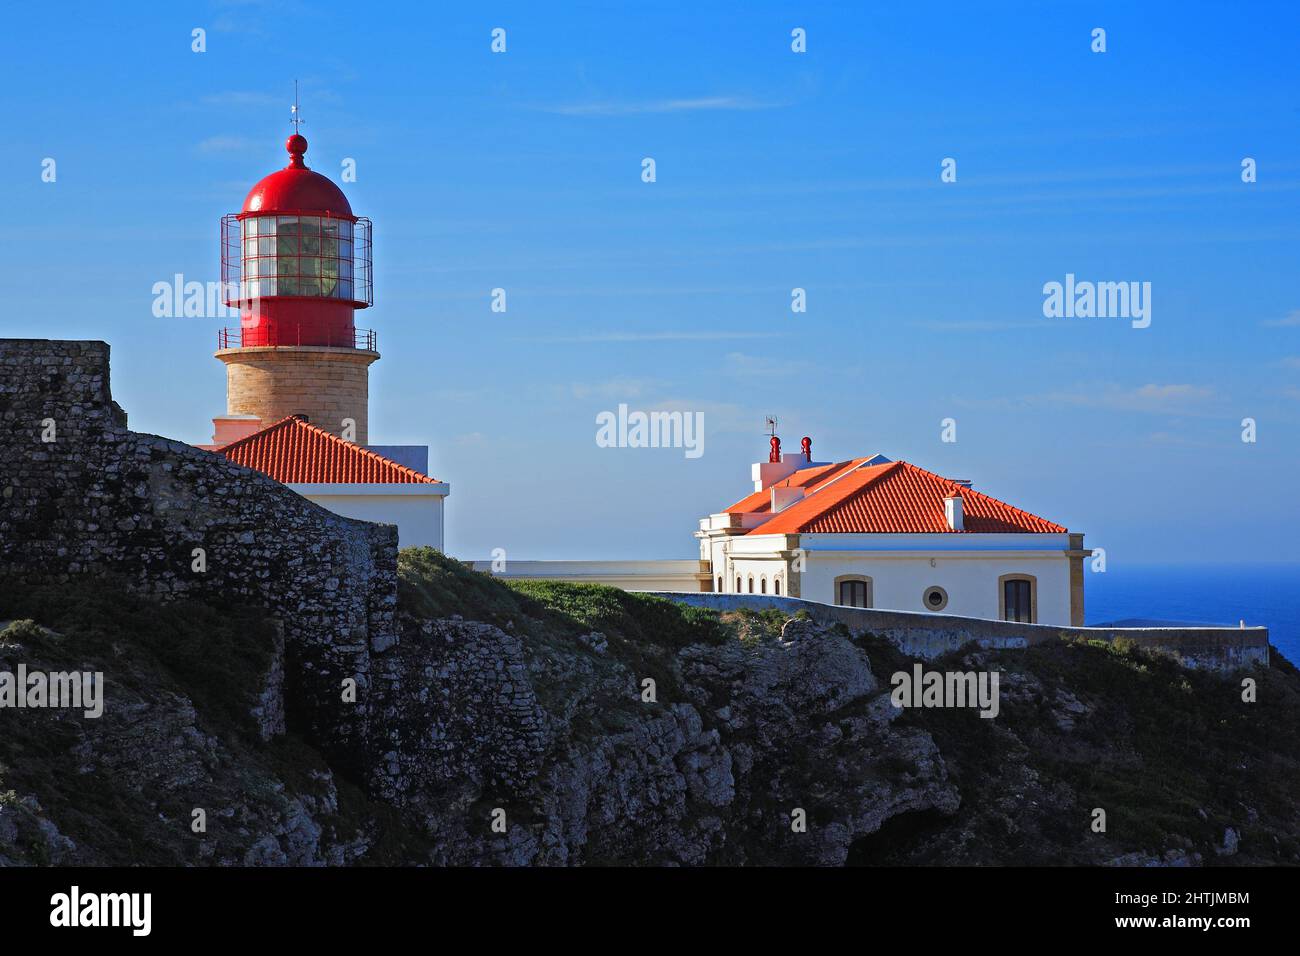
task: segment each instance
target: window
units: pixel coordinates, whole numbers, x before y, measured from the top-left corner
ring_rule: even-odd
[[[752,594],[754,591],[754,579],[752,575],[748,579],[748,592]]]
[[[760,587],[761,593],[767,594],[767,577],[760,578]]]
[[[242,277],[249,279],[263,278],[260,288],[255,283],[248,291],[255,295],[294,295],[314,297],[351,299],[355,290],[353,250],[354,226],[350,221],[314,216],[258,216],[242,220]]]
[[[736,580],[736,584],[735,593],[741,593],[743,589],[742,586],[742,580],[740,576],[737,576]]]
[[[1036,580],[1031,574],[1002,575],[999,579],[1000,592],[999,599],[1002,620],[1022,623],[1035,623],[1037,618],[1036,609]]]
[[[836,586],[837,604],[850,607],[869,608],[873,607],[873,587],[871,578],[863,576],[845,576],[836,579]]]
[[[781,595],[781,578],[778,576],[773,579],[773,593],[777,595]]]
[[[922,603],[924,608],[929,611],[941,611],[947,606],[948,600],[947,592],[941,587],[935,586],[931,586],[925,590],[923,594]]]
[[[723,590],[723,577],[719,576],[716,582],[716,589],[720,594]]]

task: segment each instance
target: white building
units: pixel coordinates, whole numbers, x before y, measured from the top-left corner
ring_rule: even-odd
[[[444,550],[444,500],[451,490],[448,484],[426,475],[423,469],[403,464],[372,449],[343,440],[295,415],[227,444],[210,448],[239,464],[259,470],[325,508],[346,517],[398,525],[399,547],[425,545]],[[393,446],[394,455],[428,454],[422,446]]]
[[[700,560],[709,568],[712,591],[783,594],[824,603],[1064,625],[1083,625],[1083,535],[974,490],[968,482],[947,479],[908,463],[877,456],[833,463],[812,461],[808,439],[801,454],[781,454],[776,440],[770,461],[753,465],[753,491],[732,505],[699,521]]]

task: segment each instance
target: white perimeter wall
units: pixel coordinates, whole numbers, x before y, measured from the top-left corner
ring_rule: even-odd
[[[503,571],[494,571],[491,561],[471,561],[474,570],[509,579],[540,579],[603,584],[631,591],[699,591],[700,562],[695,560],[612,560],[608,561],[558,560],[543,561],[507,560]]]

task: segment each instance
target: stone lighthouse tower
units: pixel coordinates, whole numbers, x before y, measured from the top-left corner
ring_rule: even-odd
[[[287,139],[289,165],[261,179],[248,194],[241,211],[222,218],[222,279],[228,306],[240,309],[240,327],[221,330],[216,355],[227,370],[227,415],[215,419],[214,445],[226,445],[293,414],[336,436],[364,446],[368,439],[368,368],[379,356],[374,332],[355,327],[354,312],[372,305],[371,221],[355,216],[345,195],[331,180],[307,167],[304,158],[309,144],[296,132]]]

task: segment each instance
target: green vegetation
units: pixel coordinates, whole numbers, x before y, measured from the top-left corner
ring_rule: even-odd
[[[473,570],[467,563],[452,559],[429,547],[403,549],[399,556],[399,604],[404,612],[417,617],[446,617],[456,613],[466,619],[519,627],[539,623],[557,632],[575,636],[595,630],[620,640],[660,644],[676,650],[693,643],[720,644],[732,636],[716,612],[689,607],[648,595],[631,593],[609,586],[551,581],[501,581]]]
[[[1300,854],[1300,842],[1248,821],[1293,819],[1300,786],[1300,684],[1290,663],[1274,651],[1274,667],[1247,672],[1258,684],[1258,702],[1243,703],[1241,677],[1184,669],[1166,655],[1148,653],[1132,642],[1079,641],[1041,644],[1025,650],[981,652],[982,666],[1002,669],[1002,712],[998,720],[984,720],[973,711],[945,709],[907,710],[898,725],[922,728],[934,737],[963,796],[965,824],[998,862],[1043,863],[1086,862],[1091,849],[1088,828],[1092,808],[1105,808],[1111,844],[1152,853],[1175,848],[1198,849],[1210,864],[1218,859],[1207,849],[1222,840],[1225,821],[1235,822],[1244,842],[1293,860]],[[1053,812],[1005,815],[968,811],[1005,803],[1009,787],[1026,788]],[[1060,725],[1059,701],[1076,699],[1088,709],[1067,731]],[[970,669],[968,648],[927,664],[931,669]],[[1032,781],[1008,780],[1005,769],[1021,763],[1033,769]],[[1020,682],[1034,690],[1022,696],[1013,687]]]
[[[216,607],[192,601],[163,604],[130,594],[122,582],[81,580],[74,585],[54,584],[34,585],[0,578],[0,621],[21,617],[5,631],[4,639],[29,644],[53,664],[84,670],[78,662],[89,656],[112,657],[119,643],[144,650],[155,659],[180,692],[191,698],[199,709],[225,724],[237,725],[244,733],[252,730],[253,689],[258,685],[270,661],[275,626],[259,611],[236,607]],[[33,618],[55,634],[29,629]]]
[[[98,721],[86,720],[79,711],[29,710],[4,712],[0,746],[0,804],[12,808],[25,863],[47,864],[47,842],[37,829],[37,814],[16,797],[32,800],[81,848],[78,859],[171,865],[196,864],[202,844],[221,853],[242,839],[221,824],[218,814],[253,793],[263,806],[282,806],[288,792],[319,795],[329,765],[314,748],[293,735],[263,745],[250,715],[271,659],[274,625],[257,611],[184,601],[164,604],[130,594],[122,582],[83,579],[71,584],[38,584],[0,576],[0,632],[0,669],[11,670],[20,659],[31,670],[104,672],[108,705]],[[389,814],[395,842],[401,838],[394,813],[371,803],[354,787],[336,777],[340,811],[331,821],[346,831],[362,822]],[[171,705],[169,697],[188,699],[194,704],[199,732],[218,743],[219,764],[207,764],[205,743],[172,737],[186,732],[184,712]],[[209,834],[202,839],[190,833],[190,812],[195,806],[209,809]],[[158,788],[157,779],[172,779],[174,786]],[[411,858],[395,854],[389,862]]]

